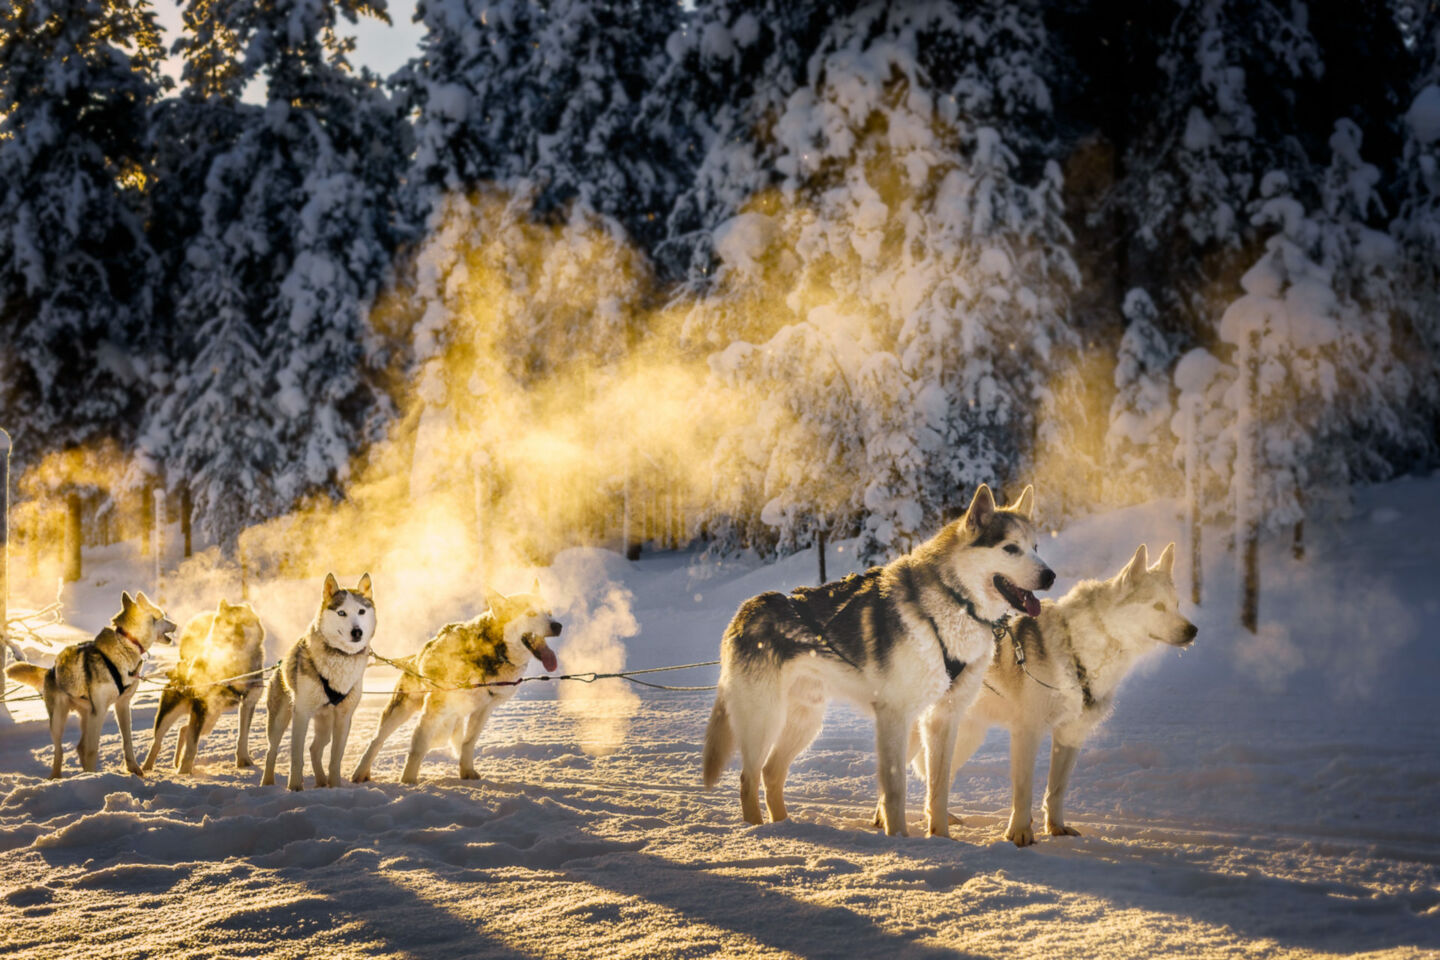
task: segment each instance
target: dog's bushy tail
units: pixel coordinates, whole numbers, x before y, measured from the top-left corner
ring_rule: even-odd
[[[6,667],[5,674],[11,679],[29,686],[43,693],[45,679],[48,672],[47,668],[27,663],[14,663]]]
[[[723,689],[718,692],[707,727],[702,756],[703,782],[706,788],[713,787],[718,781],[734,749],[734,734],[730,724]]]

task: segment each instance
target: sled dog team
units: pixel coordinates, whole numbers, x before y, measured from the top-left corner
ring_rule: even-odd
[[[1152,566],[1144,544],[1111,580],[1081,582],[1057,601],[1039,601],[1034,594],[1053,586],[1055,575],[1038,554],[1033,488],[1003,508],[982,484],[964,514],[925,543],[890,563],[819,587],[764,593],[741,604],[722,637],[720,680],[701,755],[704,784],[710,788],[738,747],[742,816],[750,824],[761,824],[760,787],[772,821],[785,819],[784,785],[789,766],[819,733],[827,701],[842,696],[875,717],[879,795],[874,825],[905,835],[905,769],[911,762],[926,781],[926,833],[949,836],[948,792],[953,774],[978,749],[991,725],[1010,731],[1012,807],[1004,837],[1023,847],[1035,841],[1031,816],[1034,757],[1047,728],[1053,742],[1043,806],[1044,833],[1075,836],[1063,813],[1064,794],[1082,743],[1108,716],[1121,681],[1144,654],[1163,644],[1184,648],[1198,631],[1179,611],[1171,543]],[[165,733],[184,717],[173,764],[182,774],[192,772],[200,739],[229,708],[241,710],[235,765],[252,767],[247,741],[253,713],[264,691],[269,745],[261,785],[273,784],[278,750],[290,726],[289,789],[303,789],[305,741],[312,721],[316,727],[309,749],[316,787],[336,785],[377,623],[369,574],[348,590],[327,574],[317,615],[266,682],[262,673],[264,630],[249,604],[220,603],[215,611],[192,617],[180,634],[179,660],[161,696],[149,751],[139,765],[132,745],[130,707],[144,653],[156,642],[172,643],[176,625],[142,593],[122,596],[122,609],[94,640],[66,647],[49,669],[19,662],[6,673],[42,692],[54,747],[51,778],[61,776],[63,731],[70,712],[81,715],[79,758],[84,771],[96,770],[100,727],[112,705],[121,731],[126,768],[137,775],[153,769]],[[413,656],[395,661],[401,675],[351,780],[364,783],[385,740],[419,711],[401,781],[416,784],[422,762],[437,737],[449,736],[458,753],[461,778],[475,779],[475,744],[492,710],[515,694],[517,681],[531,656],[552,673],[558,664],[546,641],[562,632],[539,594],[538,581],[530,594],[485,594],[486,611],[466,622],[447,624]]]
[[[136,761],[132,743],[130,707],[144,654],[155,643],[172,643],[176,625],[143,593],[122,593],[122,609],[94,640],[65,647],[49,669],[26,663],[11,664],[6,675],[39,690],[47,707],[53,744],[51,778],[61,777],[64,729],[71,711],[81,716],[79,756],[84,771],[96,771],[100,728],[112,705],[121,731],[126,768],[137,776],[153,769],[165,733],[180,719],[189,718],[176,743],[175,768],[191,774],[200,740],[228,708],[240,707],[240,725],[235,757],[237,767],[254,766],[248,750],[249,725],[263,689],[266,697],[268,745],[261,785],[274,784],[276,759],[288,725],[292,737],[288,788],[302,790],[306,736],[312,720],[316,730],[309,746],[316,787],[340,784],[342,762],[378,618],[368,573],[351,589],[341,589],[332,573],[326,577],[317,614],[265,683],[263,676],[264,629],[251,606],[220,601],[216,611],[194,616],[180,634],[179,660],[160,697],[150,748],[142,765]],[[395,662],[403,669],[374,738],[351,779],[369,781],[371,764],[388,737],[417,711],[425,710],[415,730],[402,782],[417,783],[421,763],[437,733],[450,735],[459,744],[461,777],[475,778],[474,747],[492,708],[513,696],[517,686],[480,686],[518,680],[530,655],[553,673],[558,663],[545,640],[562,632],[537,592],[527,594],[486,593],[487,610],[469,621],[448,624],[415,655]]]

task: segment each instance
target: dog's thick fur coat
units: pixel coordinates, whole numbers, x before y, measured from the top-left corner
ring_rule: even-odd
[[[377,621],[369,574],[363,575],[355,589],[341,589],[332,573],[326,576],[320,608],[307,631],[289,651],[267,685],[267,729],[269,745],[261,785],[273,784],[277,754],[287,726],[291,727],[291,759],[287,785],[290,790],[303,790],[304,750],[309,722],[315,719],[315,736],[310,749],[317,787],[339,785],[343,755],[353,715],[363,695],[362,682]],[[322,758],[326,742],[331,744],[328,775]]]
[[[351,778],[355,783],[371,780],[371,768],[386,740],[416,712],[425,711],[414,732],[401,782],[416,784],[423,760],[437,735],[459,730],[459,773],[463,779],[479,778],[474,766],[475,746],[485,723],[493,709],[513,696],[518,686],[475,686],[486,683],[512,683],[519,679],[531,655],[548,671],[555,671],[557,663],[545,640],[560,635],[561,629],[538,594],[538,583],[535,593],[506,596],[496,593],[486,594],[487,611],[467,622],[446,624],[417,654],[400,662],[405,666],[382,714],[377,731]]]
[[[989,728],[1000,724],[1010,731],[1012,808],[1004,836],[1020,847],[1033,843],[1032,789],[1036,752],[1047,729],[1051,733],[1052,746],[1043,810],[1045,832],[1054,835],[1078,835],[1065,819],[1062,801],[1083,742],[1110,716],[1121,683],[1143,656],[1163,646],[1184,647],[1193,642],[1198,628],[1178,612],[1179,598],[1173,579],[1174,543],[1167,546],[1154,566],[1148,566],[1147,548],[1142,544],[1124,569],[1107,581],[1081,581],[1056,602],[1045,601],[1038,617],[1023,617],[1012,626],[1013,636],[1000,643],[980,695],[966,714],[954,747],[952,769],[958,770],[982,743]],[[1014,650],[1017,642],[1025,654],[1023,668]],[[918,759],[917,737],[911,744]]]
[[[140,591],[135,599],[123,592],[121,609],[93,640],[71,645],[61,650],[50,669],[20,662],[7,667],[7,676],[37,689],[42,694],[48,713],[54,749],[50,778],[62,777],[63,733],[70,712],[80,715],[81,731],[78,752],[82,769],[88,773],[97,771],[99,738],[105,715],[113,705],[122,739],[126,769],[137,776],[143,774],[133,751],[130,703],[139,684],[139,673],[145,653],[156,642],[171,643],[176,625]]]
[[[904,557],[839,583],[793,594],[766,593],[742,603],[722,638],[720,683],[706,734],[702,760],[704,783],[714,785],[733,749],[739,747],[742,816],[751,824],[763,822],[758,793],[762,776],[771,819],[787,817],[782,788],[791,763],[819,732],[826,703],[838,695],[872,712],[876,719],[877,768],[886,832],[905,834],[904,770],[909,728],[920,718],[932,786],[926,806],[929,833],[948,835],[949,764],[959,718],[978,692],[993,651],[991,623],[1016,610],[1039,610],[1032,591],[1047,588],[1055,576],[1035,553],[1034,494],[1029,487],[1012,507],[998,509],[988,487],[981,485],[964,516]]]
[[[174,767],[184,774],[192,774],[200,738],[208,734],[225,711],[239,706],[240,716],[235,758],[237,768],[254,766],[247,744],[254,712],[264,689],[263,665],[265,632],[258,616],[247,603],[233,604],[222,598],[215,610],[193,616],[182,629],[179,642],[179,660],[163,692],[157,709],[151,745],[142,766],[146,772],[153,770],[164,736],[172,725],[184,717],[189,721],[177,737]]]

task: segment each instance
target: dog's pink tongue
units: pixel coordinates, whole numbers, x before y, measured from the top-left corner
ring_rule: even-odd
[[[558,664],[556,656],[552,650],[542,641],[538,650],[538,654],[544,668],[547,673],[552,673],[556,671]]]
[[[1023,600],[1026,613],[1032,617],[1038,617],[1041,611],[1041,605],[1039,601],[1033,593],[1026,591],[1023,595]]]

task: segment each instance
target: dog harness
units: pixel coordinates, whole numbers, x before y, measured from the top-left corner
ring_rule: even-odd
[[[943,662],[952,688],[968,665],[966,662],[952,656],[942,639],[938,625],[923,604],[918,602],[918,590],[914,581],[914,571],[906,565],[903,569],[904,583],[912,601],[925,617],[940,649]],[[993,633],[996,628],[995,624],[980,618],[970,600],[941,580],[940,585],[955,601],[966,608],[969,616],[976,621],[989,625]]]
[[[104,651],[92,643],[92,645],[103,661],[121,696],[138,683],[138,676],[129,678],[128,682],[121,679],[125,675]]]
[[[343,692],[337,691],[331,686],[326,677],[317,670],[316,675],[321,679],[322,687],[331,706],[336,706],[348,695],[349,691]]]

